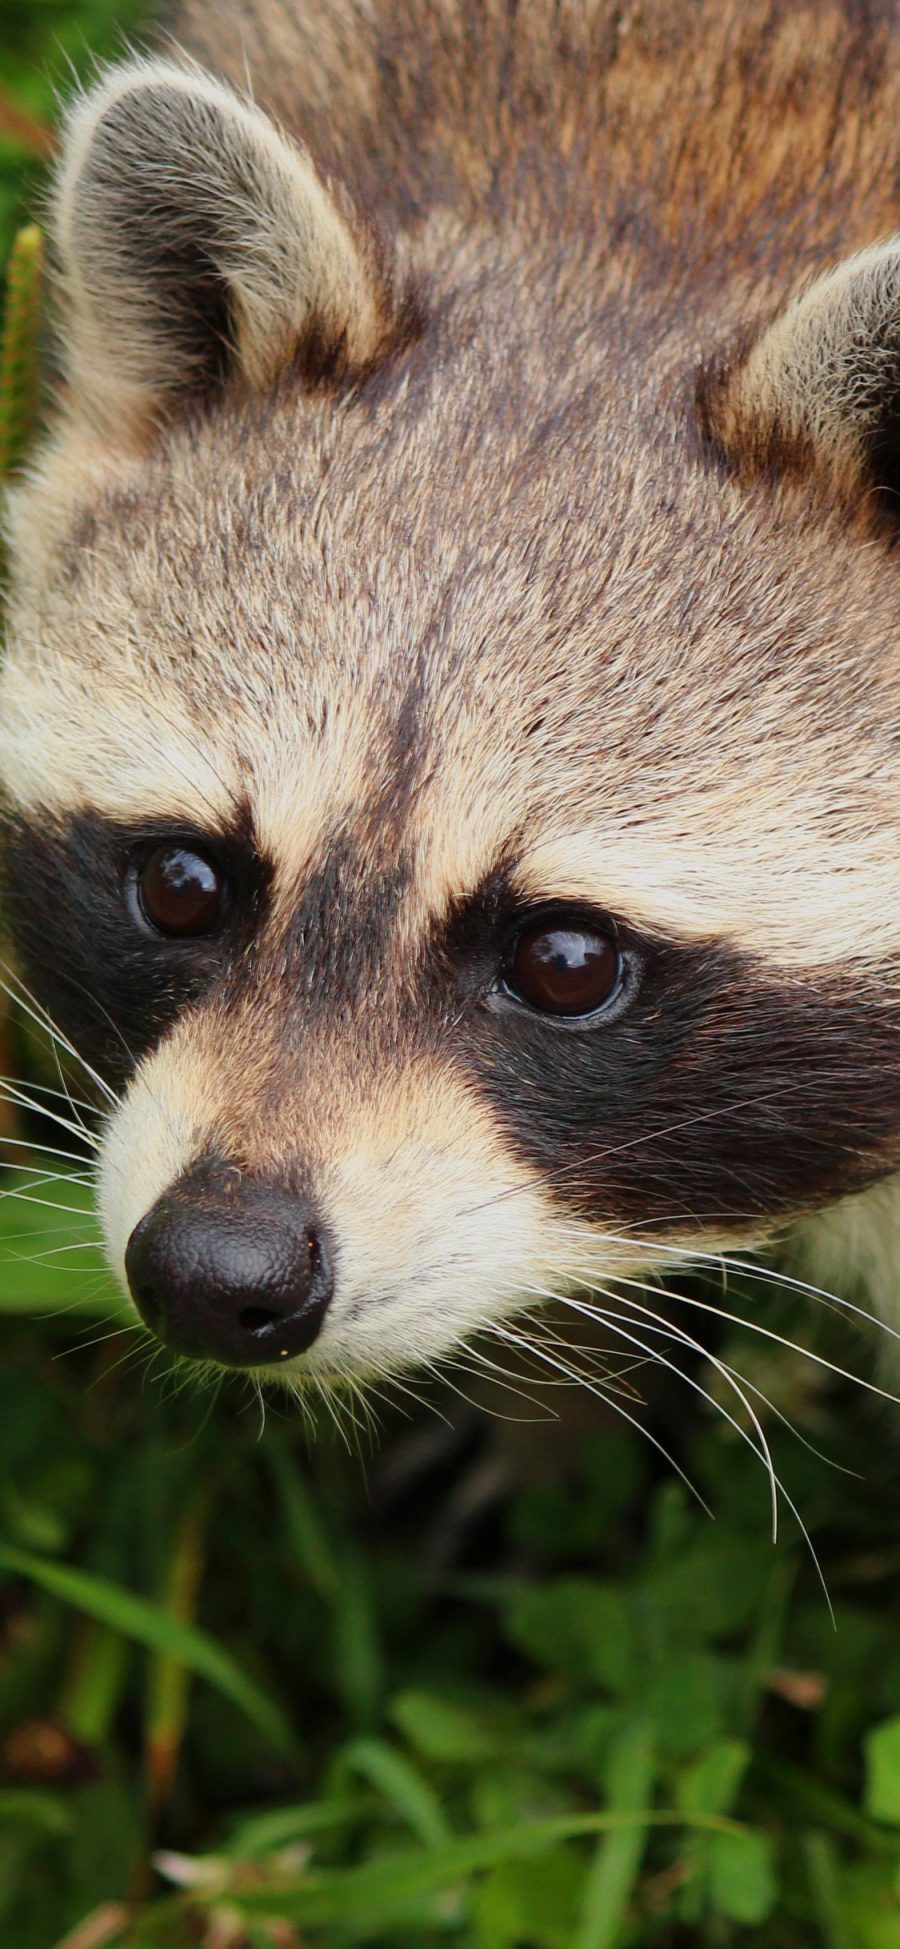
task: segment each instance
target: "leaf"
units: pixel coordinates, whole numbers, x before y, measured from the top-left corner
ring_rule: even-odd
[[[482,1949],[518,1949],[526,1942],[538,1949],[571,1949],[577,1896],[583,1880],[583,1864],[572,1849],[560,1846],[548,1855],[535,1860],[503,1864],[488,1872],[472,1900],[472,1915]]]
[[[709,1844],[709,1892],[714,1906],[730,1920],[747,1925],[761,1924],[770,1916],[777,1900],[778,1886],[774,1868],[772,1844],[768,1836],[756,1831],[745,1830],[713,1836]]]
[[[615,1694],[630,1689],[635,1677],[634,1641],[635,1626],[630,1604],[619,1590],[591,1579],[558,1579],[544,1588],[531,1588],[518,1592],[507,1610],[506,1629],[512,1641],[540,1664],[563,1671],[571,1681],[592,1681]]]
[[[677,1790],[677,1804],[684,1813],[728,1813],[731,1809],[750,1760],[750,1748],[742,1741],[716,1741],[682,1774]]]
[[[642,1587],[642,1602],[652,1605],[659,1627],[665,1631],[669,1643],[676,1649],[688,1640],[694,1644],[713,1643],[747,1626],[759,1613],[771,1571],[768,1555],[748,1548],[747,1540],[724,1531],[712,1537],[707,1536],[651,1572]]]
[[[412,1745],[427,1758],[438,1762],[476,1765],[502,1753],[505,1742],[485,1718],[474,1710],[434,1693],[416,1690],[408,1690],[396,1696],[390,1707],[390,1716]]]
[[[900,1714],[869,1730],[864,1742],[865,1774],[865,1809],[871,1818],[900,1826]]]
[[[216,1641],[201,1630],[166,1614],[164,1609],[135,1594],[79,1568],[58,1564],[0,1543],[0,1566],[14,1575],[30,1579],[52,1595],[155,1651],[168,1655],[211,1684],[245,1714],[272,1745],[287,1755],[296,1749],[292,1732],[280,1708]]]
[[[841,1875],[840,1910],[845,1939],[842,1949],[896,1949],[900,1938],[900,1901],[892,1884],[891,1870],[887,1862],[861,1862],[845,1864]]]
[[[661,1752],[676,1758],[695,1753],[719,1739],[734,1722],[737,1693],[741,1677],[739,1665],[722,1656],[708,1652],[691,1650],[660,1663],[646,1687],[643,1697],[643,1708],[656,1724]]]

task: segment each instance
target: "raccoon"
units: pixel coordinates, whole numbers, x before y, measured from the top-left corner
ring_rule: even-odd
[[[425,1366],[526,1309],[693,1259],[793,1240],[817,1279],[864,1282],[889,1314],[900,1242],[900,312],[898,8],[880,0],[233,0],[215,9],[187,0],[170,46],[107,69],[68,110],[52,198],[58,373],[48,431],[9,503],[13,579],[1,703],[7,909],[21,967],[48,1018],[104,1085],[98,1200],[110,1260],[151,1332],[190,1360],[330,1386]]]

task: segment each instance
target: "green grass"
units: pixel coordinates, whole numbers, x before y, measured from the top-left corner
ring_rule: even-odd
[[[0,1301],[6,1349],[0,1381],[0,1942],[22,1949],[96,1949],[107,1941],[138,1949],[337,1949],[357,1943],[395,1949],[711,1949],[897,1949],[900,1944],[900,1490],[895,1411],[749,1330],[694,1313],[719,1361],[735,1364],[843,1473],[790,1437],[771,1408],[761,1410],[777,1466],[809,1529],[809,1546],[788,1513],[773,1545],[765,1474],[737,1431],[670,1375],[654,1384],[650,1409],[625,1396],[713,1510],[713,1521],[659,1452],[596,1400],[567,1434],[544,1419],[496,1420],[447,1391],[421,1412],[385,1411],[382,1443],[347,1447],[327,1421],[315,1444],[277,1400],[263,1417],[254,1394],[237,1381],[216,1397],[187,1387],[129,1329],[98,1252],[87,1186],[40,1155],[0,1202]],[[93,0],[0,9],[5,99],[42,127],[50,118],[52,79],[116,44],[122,9]],[[839,1364],[874,1374],[874,1334],[754,1280],[730,1285],[729,1308]],[[6,252],[39,176],[35,133],[0,113],[0,239]],[[530,1380],[537,1409],[496,1390],[486,1403],[500,1415],[544,1416],[560,1400]],[[18,1064],[42,1078],[31,1039],[15,1031]],[[716,1368],[698,1361],[692,1377],[724,1400]],[[834,1606],[833,1626],[811,1551],[817,1552]],[[51,1144],[47,1122],[30,1122],[26,1138]]]

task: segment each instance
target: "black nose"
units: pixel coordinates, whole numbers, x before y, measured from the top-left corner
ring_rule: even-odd
[[[139,1313],[164,1342],[179,1352],[237,1367],[251,1367],[281,1362],[307,1350],[319,1333],[332,1293],[332,1275],[326,1246],[308,1203],[274,1184],[241,1176],[236,1170],[202,1164],[175,1183],[139,1223],[129,1239],[125,1261],[128,1282]]]

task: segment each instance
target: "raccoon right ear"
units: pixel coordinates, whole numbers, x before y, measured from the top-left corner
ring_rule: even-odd
[[[803,290],[751,345],[743,357],[724,374],[707,382],[703,404],[708,428],[740,467],[813,465],[853,493],[870,486],[900,491],[900,236],[858,252]]]
[[[345,199],[324,184],[309,157],[253,105],[198,68],[140,59],[111,70],[69,111],[54,202],[54,236],[67,312],[63,322],[64,362],[74,408],[112,435],[140,430],[170,412],[183,395],[203,391],[236,366],[254,388],[265,388],[281,368],[298,356],[315,372],[362,367],[374,358],[389,332],[391,294],[372,239],[351,216]]]

